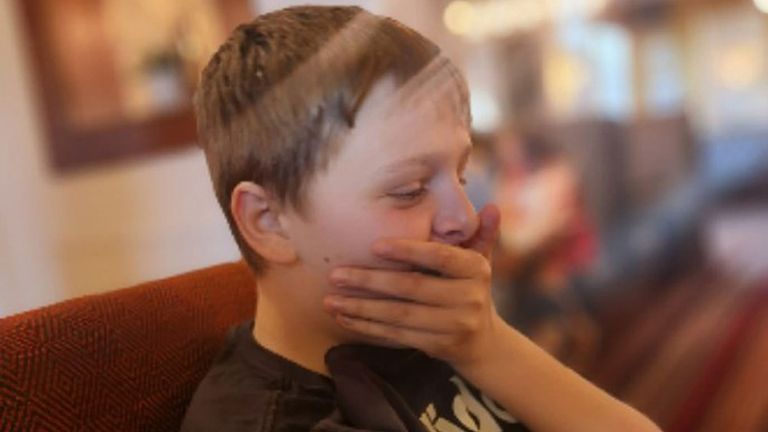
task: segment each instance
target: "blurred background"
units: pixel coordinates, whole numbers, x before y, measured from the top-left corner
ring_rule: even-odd
[[[768,271],[768,0],[362,0],[348,2],[398,19],[436,41],[467,76],[472,96],[475,150],[469,172],[468,194],[477,206],[496,201],[503,212],[502,238],[495,259],[495,297],[501,314],[558,357],[605,388],[650,415],[667,430],[768,431]],[[254,0],[0,0],[0,267],[0,317],[78,296],[111,290],[239,257],[212,193],[203,156],[196,147],[189,101],[201,66],[236,24],[255,14],[306,1]]]

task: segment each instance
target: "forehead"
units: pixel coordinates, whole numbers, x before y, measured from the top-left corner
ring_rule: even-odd
[[[468,131],[470,124],[468,97],[463,79],[447,60],[439,58],[434,60],[418,74],[403,83],[398,83],[393,76],[388,76],[378,81],[372,88],[358,113],[355,128],[351,131],[353,135],[357,133],[378,133],[383,135],[428,132],[436,127],[443,128],[448,125],[460,126]]]
[[[423,80],[419,86],[412,86],[410,82],[400,86],[392,79],[385,79],[375,84],[358,113],[355,125],[346,135],[339,153],[332,164],[343,168],[334,175],[354,176],[361,179],[368,178],[382,167],[411,159],[428,159],[458,164],[471,144],[469,136],[469,124],[461,109],[462,98],[455,84],[445,80],[444,76],[437,75],[437,78]]]
[[[403,110],[417,112],[431,109],[444,116],[453,116],[465,122],[468,128],[470,122],[468,94],[465,82],[456,68],[449,60],[439,55],[417,74],[403,83],[397,83],[392,79],[386,78],[379,83],[380,94],[372,94],[371,96],[379,96],[368,105],[377,105],[383,114],[397,114]]]

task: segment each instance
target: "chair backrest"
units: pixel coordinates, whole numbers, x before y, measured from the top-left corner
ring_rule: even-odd
[[[6,318],[0,320],[0,431],[177,431],[195,388],[206,372],[225,339],[228,327],[253,317],[256,293],[253,279],[246,265],[241,262],[221,265],[117,291],[72,300]]]

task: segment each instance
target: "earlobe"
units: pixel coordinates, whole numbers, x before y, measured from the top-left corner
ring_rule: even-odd
[[[251,182],[241,182],[234,189],[231,196],[230,210],[236,222],[239,232],[251,248],[268,262],[286,265],[294,263],[297,259],[297,255],[290,238],[282,227],[281,208],[269,193],[261,186]]]

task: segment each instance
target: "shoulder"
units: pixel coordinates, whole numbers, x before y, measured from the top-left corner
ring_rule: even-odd
[[[250,323],[245,323],[231,329],[226,341],[203,380],[198,384],[184,418],[181,430],[185,432],[202,431],[219,431],[223,432],[260,431],[266,430],[267,413],[271,411],[279,394],[279,388],[274,385],[269,377],[260,374],[249,367],[243,356],[244,344],[244,334],[250,327]]]
[[[251,323],[245,323],[232,330],[225,345],[218,355],[209,371],[197,387],[186,413],[181,430],[185,432],[215,431],[220,432],[255,432],[279,430],[287,423],[295,424],[301,429],[308,430],[333,409],[333,391],[320,380],[312,381],[310,377],[298,376],[295,372],[296,365],[267,351],[256,343],[250,335]]]

